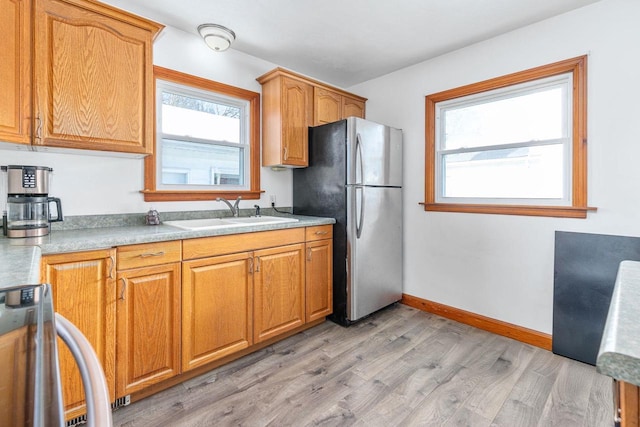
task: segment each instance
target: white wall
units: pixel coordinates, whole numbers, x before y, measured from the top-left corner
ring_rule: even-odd
[[[368,98],[367,118],[404,129],[405,229],[405,293],[547,333],[552,329],[554,233],[557,230],[640,236],[640,80],[637,76],[640,69],[640,0],[604,0],[590,6],[547,20],[350,88],[354,92]],[[589,205],[597,207],[598,211],[581,220],[453,213],[426,212],[417,204],[424,200],[424,96],[436,92],[588,53],[588,177]]]
[[[0,165],[21,164],[51,166],[54,170],[50,193],[62,199],[64,215],[79,215],[146,212],[152,206],[160,212],[168,211],[225,209],[224,205],[215,201],[146,203],[139,192],[143,187],[143,159],[137,159],[78,154],[67,154],[34,152],[9,149],[3,145],[0,149]],[[231,49],[223,53],[217,53],[208,48],[199,36],[166,26],[154,43],[154,64],[261,93],[261,85],[254,79],[277,66],[276,65]],[[241,203],[241,208],[248,208],[257,203],[265,207],[270,206],[269,195],[276,195],[278,206],[292,206],[292,171],[275,172],[268,168],[261,168],[261,187],[265,192],[260,201],[250,200]],[[0,210],[5,210],[6,200],[0,196]],[[0,174],[0,180],[6,179],[6,174]]]

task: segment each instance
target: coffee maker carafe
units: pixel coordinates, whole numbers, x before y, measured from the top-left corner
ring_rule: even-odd
[[[54,169],[48,167],[38,166],[8,165],[0,168],[7,173],[7,211],[6,222],[3,217],[3,229],[6,236],[12,238],[35,237],[48,235],[50,230],[50,222],[63,221],[60,198],[48,197],[50,174]],[[52,218],[50,208],[53,202],[56,206],[55,210],[56,216]]]

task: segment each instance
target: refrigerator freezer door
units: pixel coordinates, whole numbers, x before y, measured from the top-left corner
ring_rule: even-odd
[[[402,131],[373,122],[353,117],[347,120],[347,184],[360,185],[402,187]]]
[[[355,321],[402,298],[402,188],[347,186],[347,213],[347,316],[350,321]]]

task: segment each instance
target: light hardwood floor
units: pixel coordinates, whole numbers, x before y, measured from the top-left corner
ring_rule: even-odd
[[[603,427],[612,425],[611,379],[597,373],[594,367],[559,356],[538,348],[398,304],[382,311],[349,328],[344,328],[328,322],[172,388],[114,412],[114,426],[459,426],[586,426]]]

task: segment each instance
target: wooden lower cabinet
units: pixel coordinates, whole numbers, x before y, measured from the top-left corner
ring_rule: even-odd
[[[258,343],[305,324],[305,302],[304,243],[296,244],[255,251],[254,284],[254,342]]]
[[[614,408],[618,413],[620,420],[620,427],[640,427],[640,388],[635,385],[621,381],[615,381],[614,384],[616,396],[617,396],[616,400],[619,408]]]
[[[333,252],[332,239],[326,239],[306,243],[306,274],[305,286],[306,290],[305,294],[306,298],[306,322],[310,322],[327,316],[332,313],[333,291],[333,286],[332,281],[333,275],[332,256]]]
[[[213,361],[248,347],[252,344],[252,326],[251,319],[252,307],[253,257],[249,251],[236,254],[219,256],[183,262],[182,327],[182,369],[186,371]]]
[[[0,377],[0,413],[0,425],[13,426],[33,425],[32,414],[28,414],[28,406],[26,402],[26,396],[30,395],[33,390],[27,390],[26,382],[28,365],[25,355],[27,350],[28,343],[32,342],[29,326],[25,326],[5,334],[0,334],[0,364],[3,368],[4,372]]]
[[[41,281],[52,285],[54,309],[76,325],[93,346],[103,367],[112,402],[117,398],[151,389],[157,391],[186,377],[171,378],[243,351],[251,351],[251,347],[295,330],[310,322],[319,321],[332,312],[332,225],[321,226],[125,246],[113,249],[43,256],[41,266]],[[84,391],[75,361],[63,343],[58,342],[66,419],[74,418],[85,413]],[[10,354],[0,345],[0,357],[10,363]]]
[[[115,249],[107,249],[93,251],[43,256],[41,263],[41,281],[51,284],[54,310],[74,324],[86,337],[93,347],[103,368],[111,401],[115,400],[115,347],[116,325]],[[85,412],[84,391],[78,369],[72,355],[63,342],[58,338],[58,346],[65,414],[66,419],[75,417]]]
[[[118,398],[140,390],[148,386],[172,377],[180,373],[180,347],[181,273],[180,262],[119,271],[117,279],[118,288],[117,317],[116,391]]]

